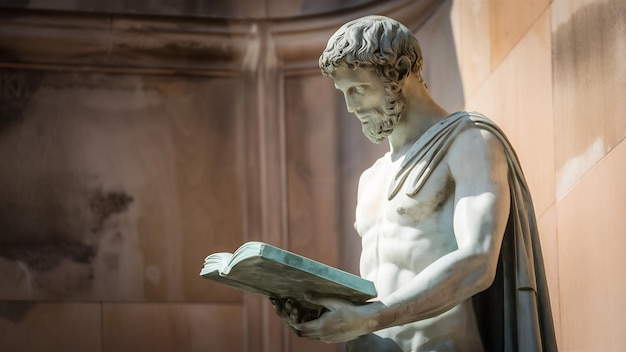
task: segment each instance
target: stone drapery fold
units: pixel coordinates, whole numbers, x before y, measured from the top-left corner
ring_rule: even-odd
[[[388,196],[389,201],[402,191],[409,196],[415,196],[421,189],[435,168],[445,155],[457,135],[468,128],[478,128],[491,132],[500,142],[507,157],[511,202],[510,213],[501,249],[496,277],[491,287],[472,298],[485,351],[557,351],[557,347],[541,249],[532,200],[517,155],[503,132],[493,121],[481,114],[474,112],[461,111],[450,115],[426,131],[409,150],[390,185]]]

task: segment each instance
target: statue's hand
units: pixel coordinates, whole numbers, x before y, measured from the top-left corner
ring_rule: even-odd
[[[270,301],[273,307],[276,314],[291,327],[296,324],[302,322],[301,304],[291,298],[270,297]]]
[[[325,307],[327,311],[317,319],[310,321],[292,325],[291,326],[296,332],[298,336],[304,337],[330,343],[350,341],[359,337],[377,330],[378,322],[376,318],[377,314],[383,303],[376,302],[360,306],[355,305],[348,301],[334,298],[319,298],[307,296],[307,300],[318,305]]]

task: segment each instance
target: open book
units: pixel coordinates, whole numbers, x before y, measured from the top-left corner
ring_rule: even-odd
[[[308,293],[321,297],[334,297],[348,300],[357,305],[365,304],[367,300],[376,297],[377,293],[374,285],[371,281],[293,253],[261,242],[246,242],[233,253],[215,253],[206,257],[203,268],[199,274],[203,277],[245,291],[259,294],[283,301],[287,299],[292,299],[299,303],[304,311],[320,311],[321,307],[306,301],[304,294]]]

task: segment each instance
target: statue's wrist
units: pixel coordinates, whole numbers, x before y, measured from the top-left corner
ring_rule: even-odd
[[[381,301],[377,301],[369,303],[365,306],[366,308],[367,327],[368,333],[370,333],[384,328],[382,321],[385,306]]]

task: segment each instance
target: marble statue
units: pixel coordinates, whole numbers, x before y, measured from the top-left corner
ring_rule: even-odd
[[[307,298],[326,307],[327,311],[315,320],[303,321],[288,306],[275,306],[275,310],[299,336],[331,343],[344,341],[349,351],[552,351],[556,349],[549,302],[531,198],[515,153],[501,130],[488,118],[476,112],[447,112],[431,96],[422,77],[422,55],[417,39],[406,27],[394,20],[380,16],[368,16],[345,24],[331,38],[319,61],[322,73],[332,78],[336,88],[343,93],[348,110],[357,117],[367,138],[375,143],[388,139],[390,150],[363,173],[359,181],[355,228],[362,239],[360,270],[362,277],[375,282],[379,297],[362,307],[334,298],[311,296]]]

